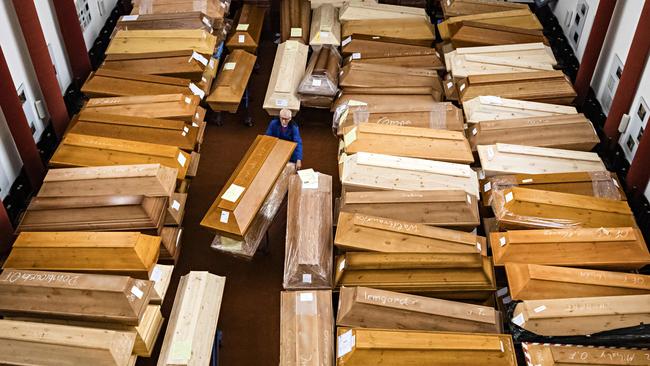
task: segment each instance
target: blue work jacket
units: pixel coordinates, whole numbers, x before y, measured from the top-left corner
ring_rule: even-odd
[[[295,163],[298,160],[302,160],[303,156],[303,150],[302,141],[297,124],[292,120],[286,128],[282,127],[280,120],[278,118],[274,118],[269,124],[268,129],[267,127],[266,135],[275,137],[283,140],[295,142],[297,145],[290,159],[290,161]]]

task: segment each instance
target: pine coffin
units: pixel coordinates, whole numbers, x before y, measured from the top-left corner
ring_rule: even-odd
[[[300,110],[300,99],[297,92],[300,83],[303,77],[307,63],[307,58],[309,47],[297,41],[289,40],[279,45],[275,56],[274,63],[264,101],[263,108],[271,115],[279,115],[280,110],[285,108],[291,110],[294,114]]]
[[[309,0],[280,0],[280,8],[281,12],[280,17],[281,42],[292,40],[298,41],[305,45],[309,45],[309,37],[311,13],[311,8]]]
[[[280,366],[332,366],[334,357],[333,351],[334,343],[334,330],[332,306],[332,293],[328,289],[318,291],[281,291],[280,320],[281,325],[280,334]]]
[[[84,107],[84,111],[90,111],[108,114],[114,114],[128,116],[152,118],[173,119],[191,122],[195,128],[204,120],[206,110],[199,106],[201,98],[191,94],[168,94],[166,95],[154,95],[99,98],[93,98],[88,101]]]
[[[497,96],[481,96],[463,102],[463,110],[468,123],[479,123],[483,121],[500,120],[549,116],[565,114],[570,115],[577,114],[575,107],[536,102],[524,101],[513,99],[502,98]]]
[[[342,54],[346,56],[358,54],[361,59],[369,58],[384,57],[409,56],[417,56],[438,55],[438,52],[428,44],[422,45],[421,42],[388,36],[371,35],[355,33],[346,37],[341,43],[341,48]]]
[[[443,365],[488,366],[517,366],[514,347],[511,335],[436,332],[370,329],[360,328],[338,328],[337,350],[337,366],[354,366],[382,364],[420,366]]]
[[[216,72],[216,61],[208,58],[192,50],[182,50],[178,51],[171,51],[151,53],[136,54],[109,55],[101,65],[102,69],[121,71],[151,75],[157,75],[189,79],[196,82],[200,82],[202,77],[212,77]]]
[[[483,121],[470,128],[469,141],[474,152],[478,145],[492,145],[500,143],[583,151],[591,151],[600,141],[592,124],[582,113],[573,115],[563,115],[490,121]]]
[[[520,9],[529,9],[527,4],[522,4],[507,2],[499,0],[449,0],[440,2],[445,18],[477,14],[499,12]]]
[[[418,294],[447,299],[478,300],[484,300],[490,297],[495,290],[495,278],[491,259],[478,253],[389,253],[367,252],[347,252],[336,259],[335,286],[341,287],[363,286],[386,290]]]
[[[340,203],[340,211],[377,216],[389,219],[401,220],[417,224],[423,224],[441,227],[455,228],[459,230],[471,231],[478,226],[480,222],[477,198],[461,190],[446,189],[448,190],[418,191],[369,191],[349,192],[343,190]]]
[[[363,123],[351,129],[344,136],[344,151],[348,154],[364,152],[433,160],[467,164],[475,162],[468,142],[462,132],[454,131],[428,129],[419,127],[413,127],[395,126],[371,123]]]
[[[134,332],[124,332],[60,325],[54,325],[30,322],[4,320],[0,320],[0,363],[14,365],[70,366],[79,365],[112,366],[123,366],[128,364],[133,349],[136,336]]]
[[[383,19],[361,20],[355,20],[347,21],[342,24],[342,37],[346,38],[355,34],[384,37],[391,37],[406,40],[413,44],[426,47],[430,47],[435,39],[435,32],[434,28],[427,18],[405,18],[403,19]]]
[[[650,295],[629,295],[627,296],[615,296],[538,300],[527,300],[517,304],[514,310],[512,321],[521,327],[536,334],[544,336],[583,336],[604,331],[647,324],[650,320]]]
[[[603,365],[646,365],[649,355],[647,350],[641,350],[625,348],[590,347],[554,344],[522,343],[522,347],[525,355],[532,363],[547,366],[562,366],[583,365],[587,364],[596,366]]]
[[[484,95],[489,95],[528,101],[568,105],[572,103],[576,96],[576,93],[571,83],[563,72],[559,70],[551,71],[539,71],[523,73],[508,73],[489,75],[471,75],[464,81],[459,84],[463,90],[460,95],[460,101],[463,102]]]
[[[463,21],[474,21],[486,24],[500,25],[523,29],[538,30],[543,30],[543,27],[535,15],[528,8],[494,12],[468,15],[453,17],[448,19],[438,24],[438,29],[443,40],[450,40],[452,34],[455,34]]]
[[[36,317],[47,317],[138,325],[145,311],[153,289],[152,281],[134,279],[126,276],[117,276],[56,272],[33,271],[16,269],[4,269],[0,277],[0,312],[4,315],[16,315]]]
[[[157,163],[178,170],[177,179],[184,179],[190,164],[190,155],[177,147],[158,144],[87,135],[68,133],[52,156],[49,163],[53,167],[88,167],[114,165],[147,164]]]
[[[129,275],[139,278],[147,279],[157,260],[161,241],[160,237],[145,235],[138,232],[21,232],[14,243],[11,252],[3,266],[7,268],[47,270],[52,271],[87,272],[93,273]]]
[[[527,44],[503,45],[493,46],[460,48],[445,54],[445,62],[447,69],[457,78],[462,78],[474,75],[531,72],[547,70],[553,70],[553,67],[557,65],[557,61],[554,56],[550,48],[542,43],[529,43]]]
[[[212,353],[213,346],[226,278],[211,274],[207,272],[193,271],[181,277],[166,331],[157,366],[200,366],[208,364]]]
[[[226,58],[220,72],[217,77],[214,88],[206,100],[210,107],[214,111],[226,111],[232,113],[236,113],[238,109],[254,67],[257,57],[241,49],[234,49]]]
[[[314,51],[324,45],[340,46],[341,42],[341,25],[338,18],[338,9],[330,4],[326,4],[314,9],[313,8],[310,30],[310,37],[309,44]]]
[[[285,167],[296,145],[295,143],[282,140],[273,137],[260,135],[254,141],[206,214],[201,222],[201,226],[217,231],[221,234],[241,240],[247,231],[267,196],[273,187],[278,177]]]
[[[369,328],[419,330],[458,332],[487,333],[501,333],[501,314],[490,307],[462,303],[363,287],[341,287],[340,292],[336,324],[339,326]]]
[[[342,174],[340,174],[343,187],[347,191],[388,190],[411,191],[451,190],[462,190],[478,198],[478,184],[477,173],[466,165],[411,158],[399,157],[388,155],[360,152],[350,156],[342,156]]]
[[[435,227],[383,217],[340,211],[334,244],[342,251],[355,251],[421,253],[481,253],[487,256],[487,249],[485,238],[469,233]]]
[[[251,4],[245,3],[237,14],[236,21],[237,25],[233,34],[226,43],[227,48],[232,51],[236,49],[241,49],[255,55],[260,39],[266,11],[265,8],[255,6]]]
[[[511,229],[582,228],[621,227],[636,227],[634,216],[627,202],[587,196],[547,191],[540,191],[528,188],[512,187],[492,194],[492,207],[500,229]]]
[[[607,170],[600,157],[596,153],[519,145],[499,143],[493,145],[481,145],[477,146],[480,162],[486,177],[504,174],[535,174],[603,171]]]
[[[223,19],[229,9],[230,2],[226,0],[194,0],[190,1],[184,0],[132,0],[133,6],[132,14],[156,14],[183,13],[191,11],[199,11],[211,18],[216,19]]]
[[[98,196],[115,194],[120,195],[144,195],[152,197],[163,196],[170,196],[175,188],[177,172],[172,168],[166,167],[159,164],[143,164],[139,165],[106,166],[79,168],[65,168],[49,170],[38,193],[38,197],[93,196]]]
[[[369,1],[368,2],[361,1],[357,2],[347,2],[341,7],[339,17],[340,21],[344,23],[348,21],[357,20],[368,20],[375,19],[379,20],[394,19],[423,19],[428,20],[429,18],[424,9],[412,7],[387,4],[381,4],[377,2]]]
[[[558,299],[570,297],[577,298],[590,297],[650,294],[650,276],[630,273],[625,273],[562,267],[549,266],[530,264],[506,263],[505,267],[507,275],[511,298],[515,300],[525,300]]]
[[[501,266],[508,262],[577,267],[616,270],[637,270],[650,263],[650,255],[642,235],[638,229],[630,227],[612,228],[555,229],[541,230],[515,230],[502,233],[496,232],[490,233],[490,243],[492,243],[493,258],[495,266]]]
[[[543,34],[542,30],[532,30],[500,25],[489,24],[473,21],[461,21],[456,30],[451,36],[451,42],[454,48],[510,44],[533,43],[540,42],[548,45],[548,41]]]
[[[137,53],[148,53],[191,50],[209,57],[215,50],[217,42],[216,37],[207,31],[199,29],[188,30],[176,29],[157,29],[155,30],[118,30],[114,35],[106,51],[106,55],[126,54]]]
[[[321,173],[314,173],[317,177],[315,182],[303,182],[300,176],[294,174],[289,178],[285,259],[283,285],[285,289],[297,289],[332,288],[332,177]]]
[[[90,75],[82,87],[81,91],[89,98],[106,97],[140,96],[154,94],[188,94],[192,93],[199,96],[202,100],[210,86],[209,84],[202,81],[195,85],[191,80],[187,79],[164,76],[150,75],[100,68]]]

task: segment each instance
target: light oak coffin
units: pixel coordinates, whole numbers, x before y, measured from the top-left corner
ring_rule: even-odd
[[[47,317],[138,325],[144,313],[153,290],[153,285],[151,281],[134,279],[129,277],[59,272],[51,272],[10,269],[5,268],[0,276],[0,312],[5,315],[18,315],[36,317]]]
[[[209,57],[215,50],[217,42],[217,38],[209,32],[202,30],[190,30],[172,29],[168,30],[164,29],[160,30],[118,30],[114,35],[106,51],[106,55],[110,55],[130,53],[166,52],[171,51],[187,50],[189,49]]]
[[[170,119],[176,119],[191,122],[193,126],[198,126],[204,119],[206,110],[199,106],[201,98],[191,94],[169,94],[165,95],[155,95],[137,96],[98,98],[89,99],[83,110],[111,114],[140,117]]]
[[[229,1],[213,0],[194,0],[190,1],[184,0],[133,0],[134,7],[131,14],[157,14],[180,13],[184,13],[190,11],[199,11],[214,19],[222,19],[228,11],[229,5]]]
[[[389,253],[367,252],[347,252],[337,258],[335,270],[335,286],[341,287],[363,286],[386,290],[418,294],[448,299],[479,300],[486,300],[495,290],[495,279],[491,259],[478,253]]]
[[[636,227],[634,216],[627,202],[595,197],[565,193],[546,191],[540,191],[528,188],[512,187],[492,194],[492,207],[500,228],[511,228],[515,229],[530,228],[589,228],[612,227]]]
[[[384,217],[390,219],[402,220],[414,223],[453,228],[461,230],[473,230],[480,222],[477,198],[462,190],[446,189],[448,190],[416,191],[373,191],[349,192],[344,190],[341,195],[340,210],[348,212]]]
[[[149,75],[101,68],[90,75],[82,87],[82,93],[91,98],[102,97],[132,96],[156,94],[188,94],[192,93],[191,84],[199,91],[206,93],[188,79],[176,78],[165,76]]]
[[[175,266],[171,265],[156,264],[152,270],[150,274],[149,280],[154,282],[154,290],[150,302],[152,304],[162,304],[170,284],[173,270]]]
[[[582,114],[561,115],[490,121],[483,121],[471,127],[468,135],[470,144],[475,152],[478,145],[493,145],[497,143],[501,143],[583,151],[591,151],[600,141],[592,123]]]
[[[528,4],[522,4],[507,2],[499,0],[444,0],[440,2],[445,18],[476,14],[507,11],[517,9],[528,9]]]
[[[241,241],[250,226],[267,196],[273,187],[278,177],[285,167],[296,145],[295,143],[282,140],[273,137],[260,135],[254,141],[206,214],[201,222],[201,226],[214,230],[223,235],[230,236]]]
[[[483,121],[515,119],[520,118],[539,117],[566,114],[568,115],[577,114],[577,110],[573,107],[569,106],[509,99],[496,96],[479,96],[479,97],[463,102],[463,110],[468,123],[479,123]]]
[[[543,34],[542,30],[526,29],[501,25],[488,24],[474,21],[463,21],[457,26],[457,30],[451,35],[451,43],[455,48],[464,47],[471,47],[510,44],[533,43],[540,42],[548,45],[548,41]]]
[[[158,360],[158,366],[169,365],[177,365],[196,366],[208,364],[212,353],[213,346],[226,278],[205,272],[193,271],[181,277]]]
[[[413,42],[413,44],[430,47],[435,38],[435,31],[428,19],[420,18],[407,18],[405,19],[383,19],[361,20],[354,20],[348,21],[342,24],[342,37],[344,38],[356,34],[385,37],[390,37],[402,39]]]
[[[287,289],[312,288],[331,288],[332,284],[332,181],[331,176],[315,172],[316,182],[305,182],[297,175],[292,175],[289,179],[287,214],[287,222],[283,288]]]
[[[12,365],[36,365],[69,366],[85,365],[106,366],[123,366],[128,364],[134,344],[136,335],[132,332],[122,332],[81,327],[6,320],[0,320],[0,363]]]
[[[281,291],[280,320],[280,366],[300,366],[304,365],[333,366],[334,332],[332,301],[332,293],[328,290],[318,291]]]
[[[570,150],[498,143],[494,145],[478,145],[477,149],[482,168],[487,177],[502,174],[535,174],[603,171],[607,170],[601,159],[596,153]]]
[[[251,4],[244,3],[237,14],[235,31],[225,44],[229,50],[241,49],[255,55],[260,39],[266,11],[265,8],[255,6]]]
[[[392,37],[390,34],[386,36],[372,35],[355,33],[346,37],[341,43],[341,48],[342,54],[346,56],[357,54],[362,58],[406,56],[415,56],[438,55],[438,52],[428,44],[423,45],[416,40],[409,40],[401,38]]]
[[[487,254],[487,247],[485,243],[485,238],[474,234],[424,225],[416,223],[377,216],[378,212],[370,215],[346,212],[342,210],[339,214],[336,235],[334,243],[340,250],[349,251],[395,252],[416,253],[478,253]]]
[[[353,20],[365,20],[376,19],[380,20],[391,19],[411,19],[411,18],[428,20],[429,18],[425,10],[420,8],[387,4],[381,4],[377,2],[369,1],[355,1],[351,2],[346,2],[341,8],[339,18],[342,23]]]
[[[179,51],[171,51],[137,54],[119,54],[107,56],[101,66],[104,69],[121,71],[151,75],[156,75],[183,78],[189,79],[195,82],[201,81],[203,76],[204,78],[213,77],[216,73],[216,60],[211,59],[191,50],[181,50]]]
[[[610,228],[553,229],[541,230],[517,230],[500,233],[490,233],[490,242],[492,246],[494,265],[501,266],[509,262],[607,269],[614,270],[636,270],[650,263],[650,255],[643,237],[638,229],[630,227]]]
[[[478,198],[478,181],[476,172],[466,165],[411,158],[399,157],[388,155],[360,152],[353,155],[342,157],[342,174],[340,174],[343,187],[348,191],[379,190],[422,191],[460,189]]]
[[[460,48],[445,54],[445,63],[448,71],[452,73],[454,77],[459,78],[475,75],[510,73],[532,72],[546,70],[551,70],[558,64],[550,48],[542,43],[528,43],[526,44],[504,45],[477,47],[470,47]]]
[[[385,364],[396,365],[428,366],[441,365],[492,366],[513,366],[517,365],[513,342],[510,335],[437,332],[370,329],[362,328],[339,328],[337,343],[337,365],[344,366]]]
[[[531,363],[546,366],[560,366],[583,365],[587,364],[596,366],[603,365],[646,365],[650,356],[646,349],[638,350],[639,349],[620,348],[590,347],[555,344],[522,343],[522,347],[525,355]]]
[[[284,42],[288,40],[295,40],[307,45],[309,44],[309,37],[311,13],[311,8],[309,0],[280,0],[280,8],[281,12],[280,17],[281,42]]]
[[[177,179],[183,179],[186,175],[190,162],[190,155],[177,147],[158,144],[95,136],[83,135],[68,133],[52,156],[49,163],[52,167],[85,167],[115,165],[146,164],[157,163],[178,170]]]
[[[450,40],[452,35],[457,31],[463,21],[474,21],[486,24],[502,25],[517,28],[536,30],[543,30],[543,27],[535,15],[527,8],[495,12],[458,16],[450,18],[442,22],[437,25],[442,39],[446,41]]]
[[[515,300],[529,300],[590,297],[607,296],[640,295],[650,293],[650,276],[630,273],[625,273],[563,267],[549,266],[530,264],[508,263],[505,265],[511,297]]]
[[[340,46],[341,42],[341,25],[338,18],[338,9],[330,4],[325,4],[314,9],[313,8],[310,30],[310,34],[309,45],[315,50],[324,45]]]
[[[501,314],[490,307],[475,305],[375,289],[364,287],[341,287],[340,292],[336,324],[339,326],[369,328],[420,330],[458,332],[501,333]]]
[[[521,100],[548,103],[567,105],[572,103],[576,96],[576,93],[571,83],[565,74],[559,70],[551,71],[539,71],[523,73],[508,73],[489,75],[471,75],[464,81],[459,84],[459,88],[463,89],[460,96],[461,103],[483,95],[490,95]]]
[[[138,165],[105,166],[78,168],[65,168],[49,170],[38,193],[39,197],[91,196],[109,195],[113,194],[122,195],[145,195],[153,197],[160,196],[170,196],[175,188],[177,172],[172,168],[166,167],[159,164],[142,164]]]
[[[442,94],[443,92],[440,79],[435,70],[422,69],[390,65],[374,64],[359,62],[353,60],[342,68],[339,84],[342,88],[347,90],[351,88],[355,90],[372,89],[383,90],[385,94],[391,94],[390,91],[394,89],[415,90],[419,88],[423,88],[432,90]],[[411,94],[419,94],[414,92]]]
[[[187,198],[187,193],[174,193],[170,198],[169,203],[165,217],[164,225],[169,226],[177,226],[182,225],[183,220],[185,212],[185,206]]]
[[[130,275],[139,278],[147,279],[157,260],[161,241],[160,237],[145,235],[138,232],[21,232],[14,243],[10,254],[3,266],[7,268],[97,273]]]
[[[279,45],[277,49],[271,74],[264,101],[263,108],[271,115],[279,115],[280,110],[285,108],[290,110],[295,113],[299,111],[300,107],[300,99],[298,95],[298,87],[303,77],[307,63],[307,58],[309,47],[297,41],[289,40]]]
[[[627,296],[613,296],[559,299],[527,300],[517,304],[514,310],[512,321],[521,327],[536,334],[546,336],[582,336],[610,330],[647,324],[650,320],[650,295],[629,295]]]
[[[236,113],[238,109],[254,67],[256,60],[255,56],[241,49],[234,49],[226,58],[220,72],[217,77],[214,88],[206,100],[210,107],[214,111],[226,111],[232,113]]]
[[[463,133],[456,131],[439,130],[416,127],[393,126],[373,123],[362,123],[352,129],[344,135],[344,151],[348,154],[353,154],[359,152],[364,152],[451,162],[468,164],[475,162],[468,142]]]

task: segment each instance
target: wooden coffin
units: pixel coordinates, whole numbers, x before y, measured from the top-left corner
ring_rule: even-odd
[[[334,47],[327,45],[322,46],[318,49],[313,51],[306,70],[298,88],[298,92],[300,93],[301,101],[309,100],[315,96],[326,96],[329,103],[325,108],[331,107],[331,102],[339,90],[338,86],[341,57]]]
[[[390,330],[359,328],[339,328],[337,343],[337,365],[359,366],[384,363],[394,365],[430,366],[435,365],[500,366],[513,366],[517,365],[513,342],[510,335],[490,334],[456,333],[434,332],[403,330]]]
[[[636,227],[634,216],[627,202],[574,194],[537,190],[518,187],[512,187],[493,194],[492,206],[500,228],[512,228],[516,229],[527,228],[589,228],[612,227]]]
[[[478,145],[493,145],[497,143],[501,143],[583,151],[591,151],[600,141],[592,123],[583,114],[561,115],[490,121],[483,121],[470,128],[469,140],[474,152]]]
[[[194,0],[190,1],[184,0],[133,0],[133,9],[131,14],[156,14],[183,13],[193,11],[199,11],[214,19],[222,19],[228,11],[229,2],[220,0]]]
[[[360,152],[350,156],[343,156],[341,180],[343,186],[347,191],[376,190],[422,191],[460,189],[478,198],[478,181],[476,172],[466,165],[410,158],[398,157],[387,155]]]
[[[106,166],[93,167],[53,169],[49,170],[38,193],[39,197],[91,196],[117,194],[157,196],[170,196],[175,188],[177,172],[172,168],[166,167],[159,164],[142,164],[138,165]]]
[[[483,121],[494,120],[502,120],[523,118],[538,117],[566,114],[577,114],[577,110],[571,106],[525,101],[503,98],[496,96],[480,96],[470,100],[466,100],[463,104],[463,110],[468,123],[479,123]]]
[[[162,225],[167,204],[167,197],[148,197],[136,195],[112,195],[110,196],[76,197],[36,197],[32,199],[17,228],[16,232],[33,231],[122,231],[147,230],[157,233]]]
[[[90,75],[82,87],[82,91],[86,96],[91,98],[100,97],[125,96],[131,96],[157,94],[191,93],[195,90],[205,92],[200,88],[188,79],[176,78],[165,76],[149,75],[101,68]],[[190,88],[191,84],[195,89]],[[203,94],[199,96],[203,99]]]
[[[499,12],[518,9],[528,9],[528,5],[502,1],[500,0],[444,0],[440,2],[445,18],[484,13]]]
[[[599,332],[647,324],[650,320],[650,295],[629,295],[627,296],[616,296],[537,300],[528,300],[518,303],[514,309],[512,321],[519,326],[533,333],[544,336],[583,336]]]
[[[549,229],[545,230],[517,230],[505,232],[496,232],[490,233],[490,242],[492,246],[494,265],[501,266],[509,262],[603,269],[618,270],[636,270],[650,263],[650,255],[643,237],[637,228],[627,227],[611,228]]]
[[[342,24],[342,37],[344,38],[356,34],[385,37],[392,37],[410,41],[414,44],[426,47],[430,47],[435,38],[435,31],[428,19],[420,18],[406,18],[404,19],[383,19],[361,20],[354,20],[348,21]]]
[[[216,74],[216,61],[204,56],[201,54],[191,50],[181,50],[179,51],[169,51],[152,53],[134,54],[122,54],[108,55],[102,64],[102,69],[105,69],[150,75],[156,75],[190,79],[191,80],[197,82],[203,77]]]
[[[584,195],[619,200],[626,200],[625,193],[621,188],[614,173],[606,171],[596,171],[594,172],[562,173],[502,175],[489,177],[481,183],[481,195],[484,205],[490,205],[492,192],[506,188],[516,186],[540,190]]]
[[[439,57],[435,54],[409,56],[379,57],[369,58],[365,58],[360,55],[355,54],[349,58],[359,64],[366,64],[379,65],[408,68],[413,69],[420,69],[434,71],[444,70],[445,66]]]
[[[535,30],[543,30],[543,27],[535,15],[527,8],[525,9],[518,9],[496,12],[484,13],[460,16],[450,18],[438,24],[438,29],[443,40],[450,40],[452,35],[455,34],[463,21],[473,21],[486,24],[501,25],[516,28]]]
[[[68,129],[68,133],[79,135],[94,136],[163,145],[174,146],[186,151],[193,151],[197,146],[200,127],[196,127],[187,124],[183,121],[114,115],[87,111],[82,111],[72,120]]]
[[[548,45],[548,41],[543,34],[542,30],[526,29],[501,25],[489,24],[472,21],[463,21],[457,26],[457,30],[451,36],[451,43],[455,48],[464,47],[471,47],[510,44],[533,43],[540,42]]]
[[[165,217],[164,225],[175,226],[181,225],[184,217],[185,211],[185,206],[187,198],[187,193],[174,193],[170,198],[169,203]]]
[[[522,343],[522,348],[527,359],[534,364],[553,366],[592,365],[596,366],[603,365],[642,365],[647,362],[648,351],[644,349],[616,348],[594,347],[575,346],[571,345],[528,343]]]
[[[192,271],[181,277],[167,327],[158,362],[158,366],[169,365],[204,365],[208,364],[212,354],[213,346],[226,278],[215,275],[208,272]]]
[[[217,41],[216,37],[209,32],[197,29],[193,30],[172,29],[166,30],[157,30],[118,30],[114,35],[106,51],[106,55],[137,53],[162,52],[185,50],[192,50],[209,57],[215,50]]]
[[[145,235],[138,232],[21,232],[14,243],[10,254],[3,266],[7,268],[96,273],[129,275],[139,278],[147,279],[158,258],[158,253],[161,241],[160,237]]]
[[[294,114],[300,110],[300,99],[297,92],[300,83],[303,77],[307,63],[307,56],[309,47],[297,41],[289,40],[279,45],[277,49],[271,74],[263,104],[263,108],[271,115],[279,115],[280,110],[285,108],[291,110]]]
[[[7,320],[0,320],[0,363],[10,365],[39,365],[64,366],[85,365],[108,366],[123,366],[128,364],[133,349],[136,336],[134,332],[123,332],[71,326]]]
[[[152,270],[149,278],[154,284],[154,290],[150,302],[152,304],[162,304],[170,284],[173,270],[175,266],[171,265],[156,264]]]
[[[559,70],[551,71],[539,71],[523,73],[514,73],[487,75],[470,75],[464,82],[460,83],[460,88],[464,88],[460,96],[461,103],[483,95],[492,95],[507,98],[529,101],[567,105],[572,103],[576,96],[576,93],[571,83],[563,72]]]
[[[533,72],[553,69],[557,62],[550,48],[542,43],[529,43],[525,44],[504,45],[477,47],[471,47],[459,48],[451,52],[445,54],[445,63],[448,71],[451,71],[454,77],[461,78],[474,75]]]
[[[308,0],[281,0],[280,5],[281,12],[280,19],[281,23],[280,27],[281,33],[281,42],[284,42],[288,40],[295,40],[307,45],[309,44],[309,38],[311,11],[311,7]]]
[[[280,366],[316,365],[323,366],[334,366],[334,356],[333,352],[334,342],[334,329],[331,291],[319,290],[321,291],[281,291],[280,320]]]
[[[363,287],[342,287],[340,291],[336,323],[339,326],[366,328],[399,329],[439,331],[485,333],[501,333],[502,329],[500,313],[489,307],[437,299]]]
[[[69,133],[65,137],[53,155],[49,163],[53,167],[84,167],[114,165],[145,164],[156,163],[172,168],[178,169],[177,178],[182,180],[186,175],[190,162],[190,155],[176,147],[157,144],[94,136]]]
[[[478,253],[388,253],[366,252],[347,252],[337,258],[336,262],[335,283],[337,287],[363,286],[386,290],[418,294],[448,299],[479,300],[485,300],[495,292],[495,279],[491,259]]]
[[[114,276],[57,272],[50,272],[9,269],[5,267],[0,277],[0,312],[4,315],[17,315],[37,317],[47,317],[138,325],[146,309],[153,287],[153,282],[135,279],[125,276]]]
[[[331,288],[332,282],[332,176],[315,172],[303,181],[303,176],[293,175],[289,178],[285,259],[283,285],[285,289],[312,288]]]
[[[494,145],[478,145],[477,149],[482,168],[486,176],[490,176],[502,174],[533,174],[602,171],[607,170],[597,153],[569,150],[498,143]]]
[[[345,89],[354,88],[374,88],[386,90],[385,94],[390,94],[391,88],[428,88],[438,92],[442,93],[441,82],[435,70],[421,69],[390,65],[374,64],[353,61],[342,67],[342,72],[339,83],[341,87]]]
[[[198,126],[204,119],[206,110],[199,106],[201,98],[191,94],[169,94],[167,95],[157,95],[99,98],[94,98],[89,100],[84,107],[84,111],[91,111],[109,114],[152,118],[175,119],[191,122]]]
[[[339,214],[336,235],[334,243],[340,250],[349,251],[394,252],[417,253],[475,253],[480,252],[486,255],[487,249],[484,238],[475,234],[428,226],[421,224],[378,216],[347,212],[342,209]]]
[[[232,237],[241,240],[251,224],[278,177],[285,167],[296,145],[295,143],[282,140],[273,137],[259,135],[252,144],[208,211],[201,222],[201,226],[214,230],[223,235]]]
[[[340,46],[341,42],[341,25],[338,18],[338,9],[330,4],[325,4],[313,10],[310,29],[310,35],[309,44],[314,50],[319,48],[324,45]]]
[[[352,129],[344,135],[344,151],[348,154],[353,154],[359,152],[364,152],[434,160],[468,164],[473,163],[474,159],[468,142],[462,132],[430,129],[418,127],[395,126],[372,123],[362,123]]]
[[[237,15],[235,31],[226,43],[227,48],[231,51],[235,49],[242,49],[254,55],[260,43],[260,39],[266,11],[265,8],[255,6],[251,4],[244,3]]]
[[[118,30],[148,30],[171,29],[202,29],[211,32],[216,31],[212,34],[216,35],[221,29],[225,30],[223,19],[214,19],[207,16],[199,11],[189,11],[191,12],[172,13],[142,14],[121,16],[118,20],[115,28]]]
[[[238,109],[254,67],[257,57],[241,49],[234,49],[226,58],[216,80],[214,88],[206,100],[210,107],[214,111],[226,111],[232,113],[236,113]]]
[[[347,212],[378,216],[390,219],[402,220],[414,223],[453,228],[461,230],[472,230],[480,224],[477,198],[462,190],[445,189],[428,191],[390,191],[342,192],[339,210]]]
[[[160,249],[159,261],[170,261],[175,264],[179,258],[181,247],[181,239],[183,231],[183,227],[173,226],[166,226],[161,229],[161,234],[162,241]]]
[[[420,41],[393,37],[391,35],[383,36],[355,33],[346,37],[341,43],[341,50],[343,55],[347,56],[355,54],[359,55],[361,59],[367,58],[378,57],[413,56],[437,55],[439,53],[428,44],[422,45]]]
[[[506,270],[511,298],[515,300],[528,300],[593,297],[606,296],[638,295],[650,293],[650,276],[630,273],[624,273],[563,267],[548,266],[532,264],[506,263]]]
[[[396,19],[424,19],[428,21],[428,16],[425,9],[412,7],[387,4],[381,4],[377,2],[369,1],[355,1],[346,3],[341,7],[339,17],[340,21],[344,23],[348,21],[357,20],[370,20],[375,19],[379,20]]]

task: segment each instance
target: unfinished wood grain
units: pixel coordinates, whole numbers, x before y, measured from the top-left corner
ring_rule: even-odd
[[[438,52],[428,44],[422,45],[422,43],[416,40],[409,40],[401,38],[393,37],[390,34],[385,36],[373,35],[354,33],[346,37],[341,43],[341,50],[343,55],[348,56],[358,53],[361,59],[375,57],[415,56],[435,55],[439,57]]]
[[[346,38],[351,35],[358,34],[373,36],[388,37],[398,38],[411,41],[418,46],[430,47],[435,38],[435,31],[428,19],[418,18],[408,18],[404,19],[382,19],[360,20],[354,20],[348,21],[342,24],[342,37]]]
[[[225,44],[229,50],[242,49],[250,53],[255,54],[260,42],[260,39],[266,11],[266,8],[258,7],[248,3],[244,3],[241,9],[237,14],[235,23],[237,24],[235,31]]]
[[[488,24],[480,22],[466,20],[461,22],[457,27],[457,29],[451,36],[451,43],[455,48],[464,47],[471,47],[510,44],[531,43],[541,42],[548,46],[548,41],[541,30],[535,29],[525,29],[502,25]]]
[[[172,30],[118,30],[114,35],[106,51],[107,55],[131,53],[163,52],[185,50],[191,49],[208,57],[215,51],[217,39],[211,33],[204,30],[188,30],[174,29]]]
[[[330,4],[325,4],[314,9],[312,13],[312,19],[310,29],[309,45],[315,50],[324,45],[340,46],[341,42],[341,25],[338,18],[339,10]]]
[[[234,49],[226,58],[219,74],[216,80],[214,88],[206,100],[210,107],[214,111],[226,111],[234,114],[238,109],[254,67],[257,57],[241,49]]]
[[[354,1],[345,3],[341,8],[339,17],[340,21],[344,23],[348,21],[357,20],[368,20],[375,19],[379,20],[394,19],[423,19],[428,21],[428,16],[425,9],[412,7],[387,4],[381,4],[377,2]]]
[[[172,265],[156,264],[152,270],[150,274],[149,280],[154,283],[154,290],[150,302],[152,304],[162,304],[170,284],[173,270],[174,266]]]
[[[538,117],[565,114],[569,115],[578,113],[574,107],[554,104],[524,101],[513,99],[503,98],[496,96],[479,96],[479,97],[463,102],[463,110],[468,123],[479,123],[483,121],[496,120],[502,120],[522,118]]]
[[[311,13],[311,8],[309,0],[282,0],[280,3],[280,8],[281,12],[280,17],[281,42],[292,40],[298,41],[305,45],[309,45],[309,37]]]
[[[445,18],[476,14],[506,11],[516,9],[528,9],[527,4],[521,4],[496,0],[445,0],[440,2]]]
[[[625,348],[612,348],[598,347],[594,348],[590,347],[555,344],[521,343],[526,357],[530,357],[531,362],[538,364],[553,366],[567,365],[568,366],[588,363],[590,365],[613,365],[620,364],[641,365],[646,362],[648,355],[648,351]]]
[[[484,13],[460,16],[456,16],[443,21],[437,25],[442,39],[446,41],[451,40],[451,35],[455,33],[463,21],[474,21],[486,24],[502,25],[517,28],[536,30],[543,30],[543,27],[535,15],[527,8],[523,9],[517,9],[504,11]]]
[[[141,117],[183,120],[197,125],[204,121],[205,113],[205,109],[199,106],[201,97],[189,94],[148,95],[144,96],[110,97],[108,98],[93,98],[88,101],[84,107],[84,110],[112,114]]]
[[[90,75],[82,87],[82,92],[89,98],[101,97],[130,96],[157,94],[172,94],[176,93],[187,94],[193,93],[190,88],[191,80],[187,79],[153,75],[144,75],[137,73],[100,68]]]
[[[492,46],[459,48],[445,54],[445,62],[447,70],[451,72],[455,78],[461,78],[473,75],[532,72],[546,70],[553,70],[553,67],[557,65],[557,61],[554,56],[550,48],[542,43],[529,43],[527,44],[503,45]]]
[[[345,89],[352,88],[356,89],[363,88],[385,88],[389,90],[393,88],[412,88],[423,87],[430,88],[442,93],[441,82],[436,71],[432,70],[391,65],[375,64],[360,62],[353,60],[342,68],[339,85]]]
[[[194,0],[190,1],[184,0],[133,0],[134,7],[131,14],[167,14],[182,13],[190,11],[199,11],[214,19],[222,19],[228,11],[229,2],[218,0]]]
[[[192,50],[181,50],[179,51],[168,51],[151,53],[133,54],[122,54],[108,55],[101,66],[104,69],[139,73],[149,75],[156,75],[183,78],[189,79],[195,82],[200,82],[202,77],[207,77],[216,73],[216,61],[197,53]]]
[[[275,56],[273,67],[264,100],[263,107],[269,115],[279,115],[280,110],[285,108],[290,110],[295,113],[299,111],[300,107],[300,99],[298,93],[298,88],[304,74],[307,63],[307,58],[309,47],[297,41],[289,40],[278,46]]]

